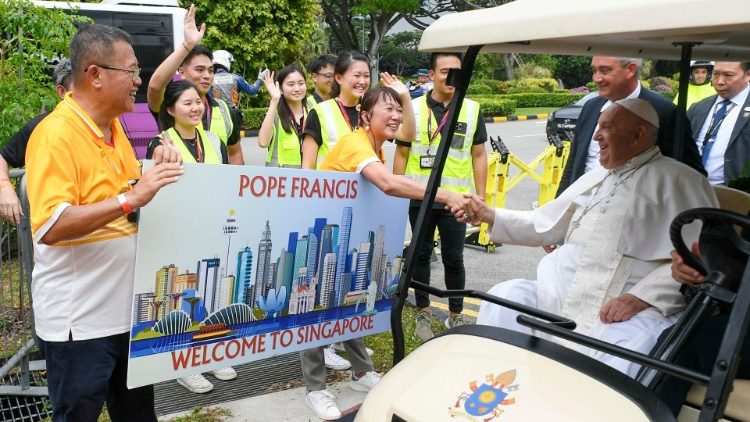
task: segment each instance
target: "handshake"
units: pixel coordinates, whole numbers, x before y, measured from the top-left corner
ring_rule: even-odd
[[[474,194],[460,194],[448,191],[445,191],[444,196],[446,200],[441,202],[445,203],[445,209],[450,211],[455,217],[457,221],[467,223],[476,226],[482,223],[494,224],[495,211],[486,205],[484,198]]]

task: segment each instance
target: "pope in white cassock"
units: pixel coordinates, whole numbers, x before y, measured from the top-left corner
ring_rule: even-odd
[[[671,278],[669,225],[678,212],[697,207],[718,207],[717,199],[705,176],[674,160],[663,156],[655,144],[659,121],[657,114],[648,102],[637,99],[625,99],[616,102],[600,116],[594,138],[600,145],[600,162],[604,168],[586,173],[556,199],[533,211],[490,209],[475,197],[467,217],[474,225],[484,221],[491,225],[491,237],[494,242],[529,246],[562,245],[541,260],[537,268],[537,280],[514,279],[500,283],[490,290],[491,294],[576,320],[577,331],[638,352],[648,353],[662,331],[676,321],[685,305],[677,284]],[[532,330],[516,322],[517,312],[485,302],[481,307],[477,323],[502,327],[531,334]],[[641,366],[628,361],[586,348],[580,348],[583,352],[633,377]],[[686,238],[695,238],[698,233],[685,231]]]

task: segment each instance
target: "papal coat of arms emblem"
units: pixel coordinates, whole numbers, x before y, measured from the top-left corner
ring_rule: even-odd
[[[492,373],[488,374],[485,378],[485,382],[480,385],[475,380],[468,383],[471,392],[462,392],[453,406],[449,407],[449,413],[451,417],[458,417],[469,421],[478,422],[488,422],[498,418],[504,411],[501,406],[507,406],[515,403],[515,397],[511,397],[509,393],[517,391],[518,385],[513,383],[516,377],[516,369],[501,373],[495,377]]]

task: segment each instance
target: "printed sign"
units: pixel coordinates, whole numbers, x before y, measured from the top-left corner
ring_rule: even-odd
[[[391,301],[403,266],[402,252],[409,201],[388,196],[357,174],[229,165],[185,164],[185,173],[180,181],[161,190],[149,205],[141,209],[134,288],[128,384],[131,388],[389,330]]]

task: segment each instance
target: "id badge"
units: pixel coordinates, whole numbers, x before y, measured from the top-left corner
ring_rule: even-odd
[[[420,156],[420,168],[423,169],[429,169],[433,168],[435,160],[435,156],[433,155],[423,155],[425,156]]]

